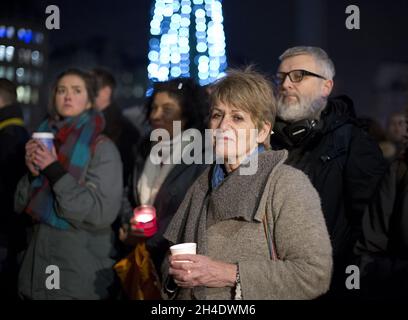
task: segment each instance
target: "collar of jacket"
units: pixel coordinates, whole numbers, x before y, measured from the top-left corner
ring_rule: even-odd
[[[287,150],[275,151],[269,150],[262,153],[258,154],[257,167],[256,173],[251,175],[242,175],[238,169],[228,175],[220,185],[212,191],[208,179],[211,175],[209,171],[207,175],[203,175],[199,178],[200,190],[209,190],[209,197],[208,208],[209,220],[213,223],[220,221],[232,219],[242,219],[246,221],[262,221],[264,213],[260,205],[263,196],[268,195],[264,191],[271,175],[287,158]],[[210,169],[213,170],[214,166]]]
[[[259,155],[257,173],[251,176],[246,176],[231,173],[212,193],[210,187],[212,166],[206,169],[199,177],[190,189],[188,193],[188,197],[184,198],[183,202],[174,216],[164,235],[164,237],[172,243],[189,242],[194,242],[203,243],[198,252],[206,253],[205,240],[205,234],[208,226],[207,221],[210,218],[212,224],[228,219],[243,219],[246,221],[256,221],[261,222],[265,212],[265,204],[270,193],[267,191],[274,187],[270,184],[275,171],[278,170],[287,157],[287,150],[274,151],[270,150],[264,152]],[[206,216],[211,209],[212,216]],[[211,208],[209,202],[210,197],[212,198],[211,203]]]
[[[319,121],[317,130],[315,129],[318,134],[315,134],[307,138],[299,144],[295,146],[293,144],[286,135],[282,132],[284,127],[285,127],[287,123],[277,118],[274,127],[274,134],[271,138],[272,144],[273,146],[276,142],[280,148],[284,147],[289,149],[301,147],[305,147],[317,140],[322,136],[334,131],[340,127],[348,123],[353,123],[357,125],[353,102],[346,94],[328,99],[328,102],[321,114],[321,118]]]
[[[347,123],[355,121],[356,116],[353,101],[349,97],[345,95],[341,95],[333,98],[328,99],[328,102],[326,107],[322,112],[320,121],[324,122],[322,129],[322,133],[325,134],[333,131]]]

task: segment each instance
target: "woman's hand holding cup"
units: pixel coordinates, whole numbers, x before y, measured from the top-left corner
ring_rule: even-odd
[[[26,165],[33,176],[37,176],[39,175],[39,171],[37,167],[35,166],[34,161],[35,155],[35,151],[39,148],[38,141],[34,139],[31,139],[26,143],[25,148],[26,151],[25,160]]]
[[[26,164],[30,171],[34,176],[38,176],[40,170],[43,170],[53,162],[57,161],[57,156],[55,148],[53,142],[54,135],[49,132],[34,132],[32,138],[26,145]]]

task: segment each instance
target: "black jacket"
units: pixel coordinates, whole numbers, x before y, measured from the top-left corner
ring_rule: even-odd
[[[113,141],[117,147],[121,156],[123,167],[123,180],[126,185],[129,175],[131,175],[132,170],[135,159],[131,149],[135,144],[140,143],[140,134],[138,130],[122,113],[119,107],[115,104],[111,104],[102,111],[105,118],[105,128],[103,133]]]
[[[161,265],[169,248],[167,240],[163,239],[163,234],[186,194],[188,189],[198,177],[205,169],[207,165],[201,164],[188,164],[182,163],[174,166],[162,184],[157,194],[153,205],[156,210],[158,226],[158,230],[156,234],[146,240],[147,247],[157,270],[159,274]],[[145,139],[138,147],[134,148],[135,158],[134,169],[127,184],[124,200],[122,204],[122,224],[128,224],[133,214],[132,209],[140,205],[137,189],[137,184],[142,174],[145,162],[150,153],[151,141]]]
[[[271,140],[272,148],[277,149],[286,148],[289,152],[287,163],[305,172],[308,176],[321,197],[322,207],[330,236],[332,241],[335,273],[337,267],[344,278],[345,272],[344,267],[351,256],[353,246],[361,230],[361,219],[365,205],[369,202],[378,184],[386,169],[387,165],[377,144],[356,122],[352,101],[344,95],[337,98],[329,99],[326,107],[321,114],[321,119],[316,127],[310,131],[310,135],[297,145],[293,145],[284,132],[286,124],[278,120],[275,126]]]
[[[362,281],[361,286],[365,298],[406,298],[408,291],[408,170],[406,162],[400,160],[393,163],[382,181],[379,189],[372,201],[365,211],[362,227],[363,233],[355,248],[355,252],[358,256],[357,263],[360,268]]]
[[[24,217],[17,215],[14,211],[14,194],[17,184],[20,179],[26,172],[25,159],[25,145],[29,137],[25,128],[21,125],[14,124],[5,126],[5,121],[12,119],[19,119],[22,123],[23,117],[20,107],[16,105],[10,105],[0,109],[0,124],[3,128],[0,131],[0,199],[1,203],[0,216],[0,296],[7,295],[13,296],[16,292],[17,253],[25,249],[26,245],[25,224]]]

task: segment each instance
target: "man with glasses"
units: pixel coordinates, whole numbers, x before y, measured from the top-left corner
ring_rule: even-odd
[[[278,102],[277,119],[271,141],[273,149],[288,149],[289,153],[287,163],[305,172],[319,193],[329,233],[332,241],[334,264],[332,284],[328,297],[346,297],[346,268],[352,258],[352,248],[360,234],[362,213],[373,194],[379,181],[386,169],[386,164],[378,146],[359,126],[356,120],[352,101],[347,97],[329,98],[334,82],[335,69],[333,63],[324,50],[316,47],[294,47],[285,51],[279,58],[281,62],[275,77]]]

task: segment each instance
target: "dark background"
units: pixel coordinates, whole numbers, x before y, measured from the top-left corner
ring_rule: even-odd
[[[408,0],[362,0],[358,1],[298,0],[279,1],[263,0],[223,0],[223,6],[228,62],[231,67],[252,63],[265,73],[273,74],[278,64],[278,57],[286,48],[297,45],[317,45],[325,49],[333,59],[337,70],[334,94],[347,94],[354,100],[357,114],[370,116],[384,122],[388,113],[408,106],[408,49],[407,32]],[[15,1],[6,0],[1,3],[0,21],[5,18],[21,21],[31,21],[43,27],[47,16],[44,9],[51,4],[60,7],[61,29],[48,31],[48,60],[46,83],[50,83],[60,71],[69,66],[90,67],[101,65],[108,67],[114,72],[119,81],[118,99],[124,108],[142,104],[147,82],[147,60],[149,33],[150,12],[153,1],[142,0],[92,1],[87,0]],[[347,5],[358,5],[360,12],[360,30],[348,30],[345,26]]]

